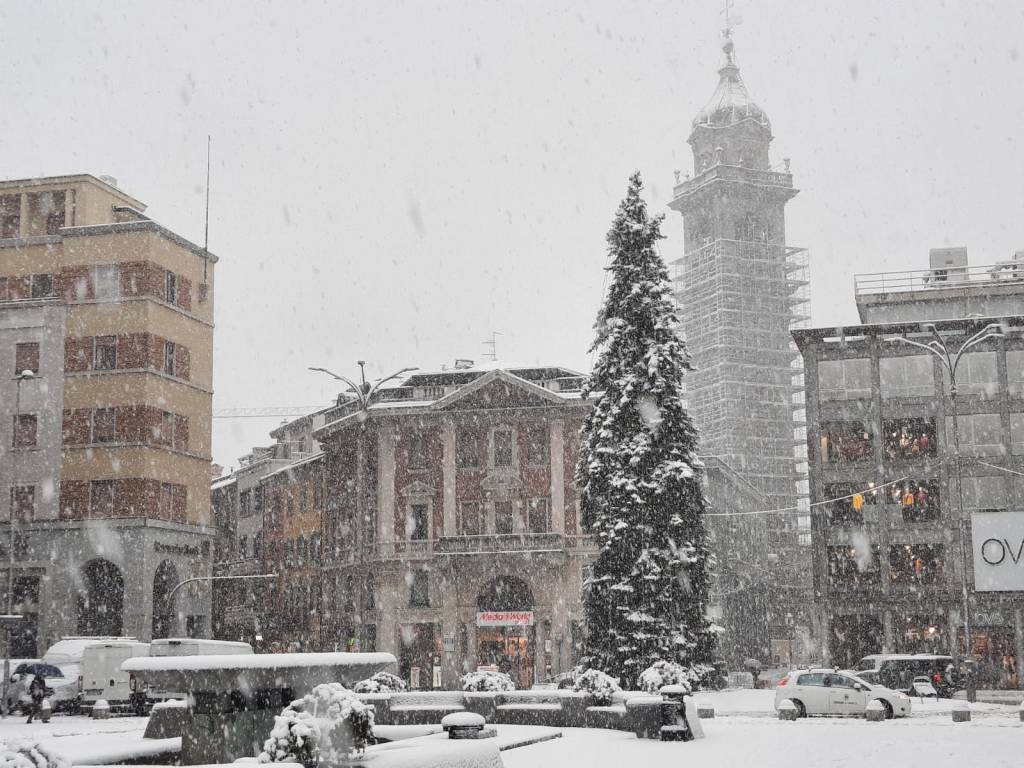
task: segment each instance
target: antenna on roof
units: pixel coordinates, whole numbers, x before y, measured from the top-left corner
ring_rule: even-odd
[[[731,14],[733,3],[729,0],[725,0],[725,5],[724,10],[719,13],[725,15],[725,26],[721,33],[727,40],[731,38],[734,28],[742,23],[742,17]]]
[[[497,359],[496,346],[496,336],[502,333],[497,331],[491,331],[491,338],[482,342],[483,345],[490,347],[490,352],[484,354],[488,356],[493,363]]]
[[[204,285],[207,281],[207,270],[209,261],[208,254],[209,218],[210,188],[211,147],[212,139],[208,133],[206,174],[204,240],[203,252],[204,260],[204,273],[203,277]]]

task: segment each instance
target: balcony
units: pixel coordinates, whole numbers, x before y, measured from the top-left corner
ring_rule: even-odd
[[[940,289],[957,289],[968,288],[980,291],[985,291],[997,286],[1024,285],[1024,261],[1004,261],[993,265],[963,266],[940,269],[916,270],[855,274],[855,296],[875,294],[898,293]]]
[[[434,552],[445,555],[464,555],[549,552],[556,553],[564,552],[566,548],[565,536],[557,533],[517,533],[512,534],[503,534],[445,537],[437,540]]]
[[[684,181],[673,188],[673,196],[675,200],[688,196],[708,184],[718,181],[737,182],[758,185],[756,186],[779,188],[793,190],[792,174],[786,173],[721,164],[717,164],[707,169],[695,177]]]

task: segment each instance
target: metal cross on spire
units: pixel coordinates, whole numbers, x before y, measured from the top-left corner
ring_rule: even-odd
[[[725,26],[721,33],[727,40],[731,39],[734,28],[742,23],[742,18],[738,15],[732,14],[733,4],[731,0],[724,0],[724,10],[720,12],[725,18]]]

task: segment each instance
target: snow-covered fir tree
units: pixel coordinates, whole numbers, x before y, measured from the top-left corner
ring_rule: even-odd
[[[611,286],[596,323],[596,339],[591,351],[599,355],[584,392],[595,397],[595,404],[584,426],[576,471],[584,525],[595,538],[600,550],[583,595],[587,628],[583,664],[621,678],[624,686],[635,687],[639,674],[657,660],[676,662],[690,668],[697,683],[711,671],[716,635],[706,614],[711,560],[704,515],[703,468],[697,456],[697,432],[683,404],[683,377],[689,366],[689,356],[677,332],[678,323],[666,267],[656,250],[662,216],[650,217],[641,196],[642,178],[635,172],[608,234]]]

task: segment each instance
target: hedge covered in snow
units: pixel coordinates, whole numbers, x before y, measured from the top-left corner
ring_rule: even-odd
[[[613,694],[621,690],[618,681],[600,670],[594,669],[589,669],[574,677],[573,690],[589,693],[593,696],[598,706],[607,706],[611,704]]]
[[[23,739],[0,740],[0,768],[70,768],[70,761],[33,739]]]
[[[663,687],[667,685],[680,685],[692,691],[693,682],[699,679],[699,674],[677,663],[663,660],[655,662],[641,673],[638,680],[640,689],[648,693],[657,693]]]
[[[353,687],[354,692],[360,694],[381,693],[402,692],[407,690],[407,685],[403,679],[393,674],[382,671],[377,673],[370,678],[359,681]]]
[[[358,700],[353,693],[337,682],[317,685],[311,693],[293,702],[279,715],[258,759],[260,763],[298,762],[309,768],[315,768],[321,761],[334,764],[354,753],[361,752],[371,737],[374,718],[372,707]]]
[[[474,692],[499,692],[515,690],[515,684],[507,673],[484,671],[478,671],[466,674],[461,677],[462,690]]]

